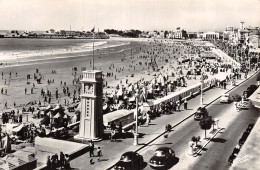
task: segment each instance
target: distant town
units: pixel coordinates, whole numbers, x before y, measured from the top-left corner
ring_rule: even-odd
[[[88,31],[81,31],[63,30],[57,31],[52,29],[45,31],[22,31],[14,30],[3,33],[0,33],[0,38],[42,38],[65,39],[92,39],[94,34],[96,39],[107,39],[111,37],[120,37],[141,38],[145,38],[168,39],[194,39],[211,40],[215,40],[219,39],[228,40],[230,44],[235,45],[246,43],[248,45],[253,48],[259,47],[260,41],[260,27],[245,27],[242,20],[239,28],[232,26],[227,26],[224,31],[200,32],[189,32],[184,29],[178,27],[174,30],[165,30],[157,31],[159,30],[149,31],[143,31],[131,29],[132,30],[126,30],[104,29],[104,32],[100,32],[98,31],[94,32]]]

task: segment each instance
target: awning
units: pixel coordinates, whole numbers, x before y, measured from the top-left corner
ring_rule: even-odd
[[[103,124],[106,126],[108,126],[108,122],[109,123],[113,121],[121,118],[128,115],[133,114],[133,111],[129,110],[121,109],[123,110],[119,110],[109,113],[110,114],[105,114],[103,117]]]

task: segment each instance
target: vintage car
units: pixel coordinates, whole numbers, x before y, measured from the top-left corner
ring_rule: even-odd
[[[161,147],[157,149],[156,149],[155,153],[151,158],[149,162],[150,166],[153,168],[167,168],[171,162],[172,162],[175,157],[175,153],[171,148],[165,147]]]
[[[220,103],[230,103],[232,100],[229,94],[227,93],[225,94],[223,94],[220,98]]]
[[[206,108],[204,107],[199,107],[195,113],[194,116],[194,120],[201,120],[206,117],[208,117],[208,112]]]
[[[112,167],[116,170],[139,170],[143,169],[144,161],[143,162],[143,157],[137,153],[136,152],[128,151],[130,152],[126,152],[121,156],[120,160]]]

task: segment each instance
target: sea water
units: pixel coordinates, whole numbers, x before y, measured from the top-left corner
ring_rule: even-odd
[[[13,38],[0,38],[0,62],[17,62],[40,60],[45,60],[57,58],[62,58],[67,57],[62,54],[73,54],[87,52],[93,50],[93,40],[94,42],[94,46],[95,50],[124,45],[127,43],[125,42],[115,41],[100,39],[101,40],[83,39],[35,39]]]

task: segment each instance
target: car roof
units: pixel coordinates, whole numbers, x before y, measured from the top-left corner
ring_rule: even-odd
[[[132,151],[129,151],[124,153],[123,152],[122,156],[127,156],[131,157],[132,155],[136,154],[136,153]]]
[[[165,152],[169,150],[170,149],[172,148],[166,147],[159,147],[161,148],[157,148],[156,151],[164,151]]]

